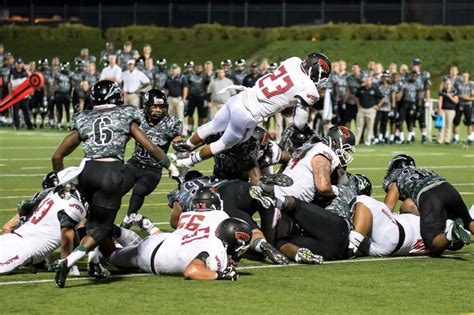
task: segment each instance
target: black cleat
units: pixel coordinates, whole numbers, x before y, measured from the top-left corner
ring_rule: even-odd
[[[257,186],[254,186],[250,187],[249,192],[250,196],[255,200],[264,208],[268,210],[275,206],[275,201],[273,197],[269,196],[269,194],[265,192],[264,191],[261,187]]]
[[[274,247],[269,243],[265,241],[262,241],[260,246],[262,250],[263,255],[270,260],[275,264],[280,265],[285,265],[289,263],[289,261],[287,257],[280,252]]]
[[[293,179],[290,177],[284,174],[270,174],[266,175],[263,175],[260,179],[260,183],[261,183],[265,185],[270,185],[286,187],[293,185]]]
[[[110,272],[106,269],[99,263],[98,264],[90,262],[89,262],[87,266],[87,271],[90,277],[94,277],[95,279],[99,281],[104,280],[110,277]]]
[[[305,248],[299,248],[296,254],[295,259],[298,263],[313,264],[322,264],[324,260],[322,256],[312,253],[309,249]]]
[[[55,278],[55,282],[57,286],[57,287],[62,288],[65,286],[66,281],[69,271],[67,259],[64,259],[60,260],[56,260],[53,264],[53,269],[56,273]]]

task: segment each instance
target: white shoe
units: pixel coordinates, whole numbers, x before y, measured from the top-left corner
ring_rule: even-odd
[[[69,270],[69,271],[68,275],[71,276],[80,276],[80,272],[77,266],[78,265],[73,265]]]

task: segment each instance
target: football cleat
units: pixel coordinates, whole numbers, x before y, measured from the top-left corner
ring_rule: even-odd
[[[249,193],[251,197],[252,198],[258,202],[262,207],[266,209],[270,209],[275,206],[275,202],[274,198],[271,197],[266,194],[261,187],[257,186],[253,186],[249,188]]]
[[[270,185],[277,186],[288,187],[293,185],[293,179],[287,175],[283,174],[266,174],[268,175],[264,175],[260,178],[260,182],[264,185]]]
[[[68,276],[80,276],[80,272],[77,266],[78,265],[75,265],[71,266],[71,267],[69,271]]]
[[[126,215],[120,224],[120,226],[121,228],[130,229],[134,220],[134,218],[136,214],[134,213],[133,213],[129,215]]]
[[[262,241],[260,245],[260,247],[264,256],[270,260],[275,264],[280,265],[285,265],[289,263],[289,261],[287,257],[280,252],[274,247],[269,243],[266,241]]]
[[[104,280],[110,277],[110,272],[106,269],[99,263],[97,263],[89,262],[87,266],[87,271],[90,277],[92,277],[99,281]]]
[[[65,286],[66,281],[69,271],[67,259],[64,259],[60,260],[56,260],[53,264],[53,270],[56,272],[55,277],[55,282],[57,286],[57,287],[62,288]]]
[[[305,248],[299,248],[295,256],[295,261],[299,263],[312,264],[322,264],[324,260],[322,256],[312,253],[309,249]]]
[[[452,230],[453,238],[454,238],[462,242],[466,245],[470,244],[471,240],[471,233],[467,230],[464,227],[462,219],[458,218],[454,220],[454,224]]]
[[[132,223],[133,226],[137,227],[143,232],[145,232],[151,235],[155,233],[159,229],[152,223],[150,219],[140,214],[136,214],[133,218]]]

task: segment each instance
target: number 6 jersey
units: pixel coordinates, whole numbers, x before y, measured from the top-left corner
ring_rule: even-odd
[[[286,60],[272,73],[266,75],[259,79],[251,90],[255,93],[256,101],[249,92],[250,103],[244,102],[245,106],[253,115],[259,119],[264,119],[290,106],[290,102],[294,100],[295,96],[299,98],[309,106],[312,106],[319,98],[319,94],[315,85],[308,75],[304,73],[301,67],[302,60],[297,57],[293,57]]]
[[[104,158],[115,158],[123,161],[126,144],[130,136],[130,127],[133,121],[140,126],[140,119],[137,113],[137,109],[132,106],[117,106],[108,104],[96,106],[91,110],[82,112],[74,116],[73,121],[73,127],[79,134],[80,139],[83,143],[84,157],[93,159]]]

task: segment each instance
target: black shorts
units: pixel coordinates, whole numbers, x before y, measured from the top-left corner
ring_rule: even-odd
[[[461,119],[464,113],[464,121],[463,121],[466,126],[471,126],[472,124],[472,106],[470,105],[459,105],[459,106],[456,110],[456,114],[454,119],[453,122],[454,126],[459,126],[461,123]]]
[[[422,106],[417,106],[416,120],[418,121],[419,127],[421,129],[427,128],[426,127],[425,110],[425,109],[424,105],[420,105]]]
[[[149,166],[141,164],[130,159],[125,166],[125,180],[122,186],[122,195],[124,195],[133,187],[133,192],[139,194],[137,195],[146,196],[153,192],[159,183],[161,179],[162,173],[162,169]]]
[[[465,228],[468,228],[472,219],[459,193],[452,185],[447,182],[445,182],[433,188],[432,188],[421,194],[419,198],[420,226],[421,235],[425,245],[433,254],[440,254],[433,250],[432,242],[436,236],[445,232],[446,224],[446,220],[451,219],[462,218]]]
[[[185,116],[191,116],[193,115],[196,108],[197,108],[199,118],[206,118],[208,113],[208,108],[205,104],[205,100],[204,96],[200,96],[191,94],[189,97],[189,99]]]
[[[125,174],[125,167],[121,161],[107,162],[96,161],[92,160],[87,162],[83,170],[79,176],[79,187],[91,207],[96,206],[118,211],[120,207],[122,196],[121,191],[123,190],[122,185],[124,184]]]
[[[249,224],[252,229],[259,229],[259,227],[252,217],[257,211],[261,210],[260,204],[250,196],[249,190],[252,185],[250,183],[238,180],[233,180],[219,187],[218,191],[223,201],[224,211],[231,217],[235,217],[243,220]]]
[[[357,113],[357,106],[354,104],[346,104],[345,109],[341,109],[340,111],[341,119],[340,123],[341,125],[345,125],[346,123],[350,123],[351,121],[356,119]]]
[[[39,89],[41,90],[35,90],[32,97],[30,104],[31,104],[31,109],[35,109],[34,110],[41,108],[43,104],[44,93],[44,89]]]

